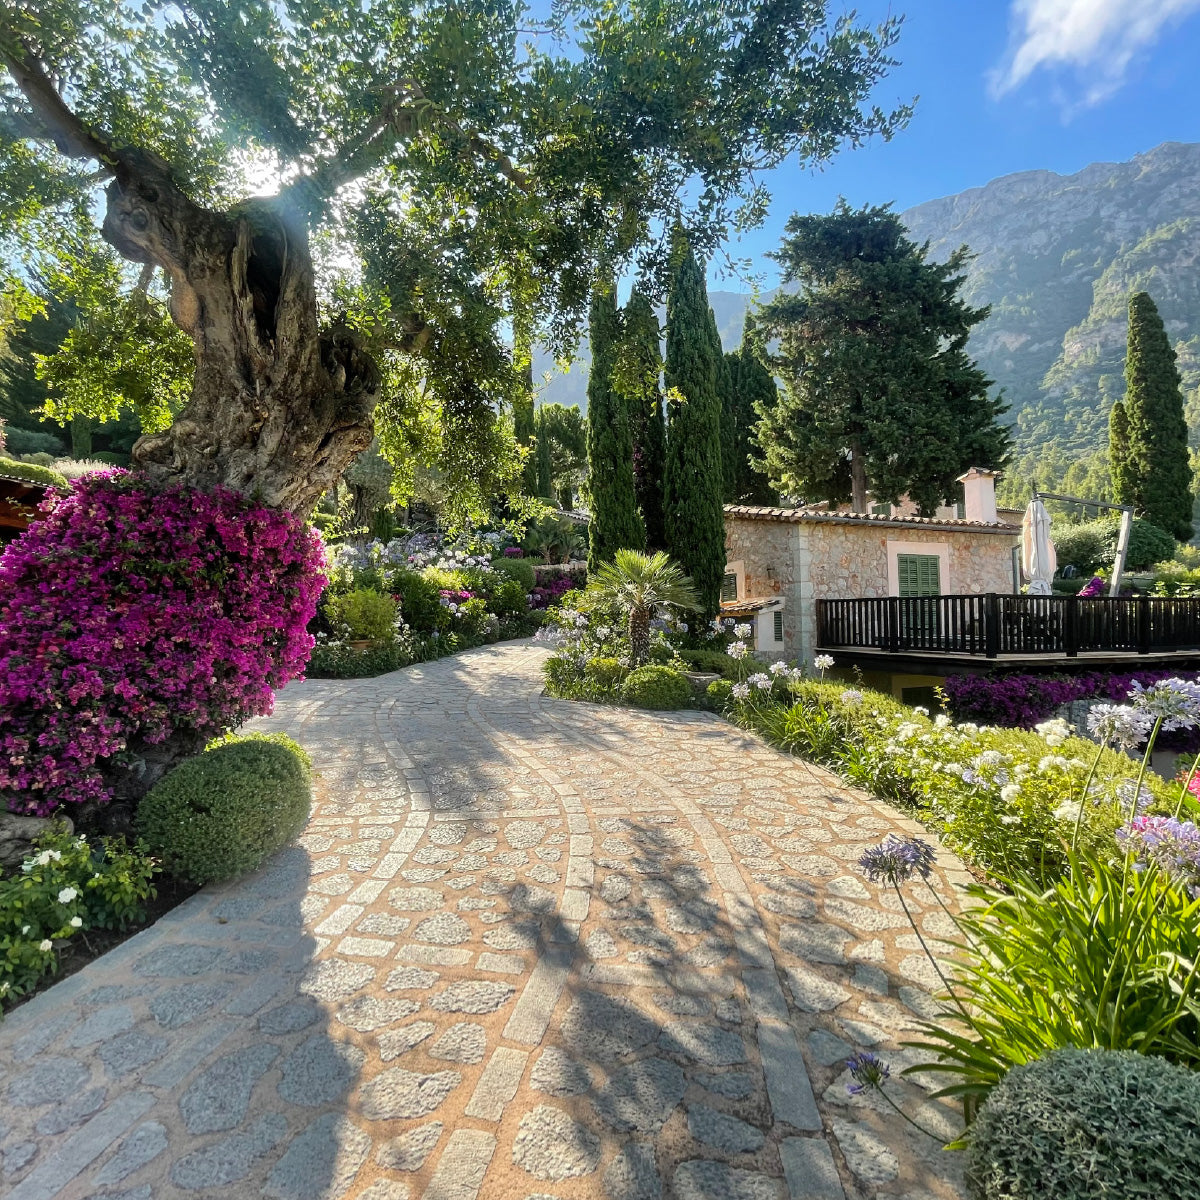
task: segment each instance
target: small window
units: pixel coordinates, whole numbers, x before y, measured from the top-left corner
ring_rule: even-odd
[[[891,504],[885,503],[879,503],[870,505],[870,514],[881,517],[890,517],[892,514],[892,508]]]
[[[958,498],[956,502],[955,511],[957,519],[965,519],[966,515],[965,496],[964,486],[961,483],[958,488]]]
[[[723,579],[721,594],[721,600],[724,602],[734,601],[738,598],[737,587],[737,577],[736,573],[725,573]]]
[[[911,554],[897,554],[898,590],[899,597],[935,596],[940,594],[940,559],[938,555]]]
[[[775,611],[773,614],[773,627],[774,641],[777,643],[782,643],[784,639],[783,620],[783,615],[781,611]]]

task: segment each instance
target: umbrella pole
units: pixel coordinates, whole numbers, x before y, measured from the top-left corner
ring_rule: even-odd
[[[1132,507],[1123,507],[1122,515],[1112,579],[1110,585],[1110,597],[1118,597],[1124,571],[1131,533],[1133,514]]]

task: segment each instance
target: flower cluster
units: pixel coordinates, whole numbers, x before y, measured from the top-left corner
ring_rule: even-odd
[[[933,849],[927,842],[915,837],[901,838],[894,834],[890,834],[881,844],[865,851],[859,860],[859,864],[872,882],[883,882],[896,886],[907,881],[917,874],[923,879],[928,879],[935,857]]]
[[[1135,817],[1116,833],[1116,839],[1121,849],[1133,855],[1139,869],[1144,869],[1153,862],[1196,898],[1200,898],[1200,830],[1193,822],[1165,816],[1141,815]]]
[[[301,674],[314,642],[307,629],[324,584],[322,543],[300,519],[222,489],[205,492],[179,486],[151,488],[137,476],[112,471],[75,480],[68,495],[46,506],[46,515],[0,555],[0,792],[13,810],[45,815],[64,803],[108,799],[104,768],[113,757],[164,740],[179,727],[210,737],[271,709],[275,690]]]

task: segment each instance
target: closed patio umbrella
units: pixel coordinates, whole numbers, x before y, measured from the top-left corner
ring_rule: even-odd
[[[1051,583],[1057,566],[1056,554],[1050,535],[1050,518],[1041,499],[1035,499],[1030,502],[1022,521],[1022,571],[1028,582],[1028,592],[1032,595],[1052,595]]]

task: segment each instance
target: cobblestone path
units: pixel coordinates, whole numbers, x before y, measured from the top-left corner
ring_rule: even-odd
[[[553,701],[540,696],[541,648],[522,642],[475,651],[375,680],[294,684],[264,727],[289,730],[311,751],[321,776],[307,833],[256,876],[198,894],[159,923],[0,1023],[0,1192],[10,1200],[214,1197],[387,1200],[830,1200],[894,1197],[940,1200],[961,1196],[956,1157],[916,1132],[875,1097],[850,1098],[842,1059],[856,1046],[881,1051],[893,1067],[892,1096],[910,1112],[952,1137],[957,1120],[897,1073],[913,1056],[895,1049],[929,1005],[930,973],[895,896],[868,884],[855,866],[862,849],[913,823],[709,715],[640,713]],[[929,894],[914,888],[915,912],[929,935],[946,934],[946,919]],[[967,877],[951,856],[940,852],[934,880],[948,898]]]

